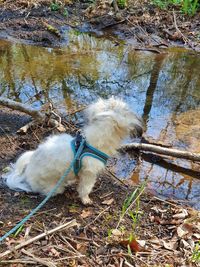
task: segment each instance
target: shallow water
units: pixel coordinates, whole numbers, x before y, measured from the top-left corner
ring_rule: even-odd
[[[50,100],[63,112],[71,109],[81,104],[89,104],[99,96],[104,97],[112,95],[120,96],[128,102],[134,111],[143,117],[145,124],[145,132],[144,137],[148,140],[166,145],[190,150],[196,152],[200,152],[200,55],[183,49],[170,49],[161,54],[156,54],[148,52],[136,52],[132,49],[130,44],[126,44],[114,39],[98,38],[88,34],[81,34],[70,30],[66,35],[66,47],[56,49],[14,44],[4,41],[0,41],[0,95],[38,107]],[[128,155],[122,155],[111,168],[120,178],[131,179],[135,184],[148,177],[148,189],[164,196],[180,199],[184,202],[189,203],[196,208],[200,208],[200,165],[179,159],[172,161],[168,158],[167,161],[147,155],[141,158],[140,162]]]

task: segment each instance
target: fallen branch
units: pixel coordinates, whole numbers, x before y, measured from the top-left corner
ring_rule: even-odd
[[[53,111],[53,108],[51,104],[49,106],[50,110],[49,113],[43,113],[40,111],[33,108],[26,104],[21,103],[8,99],[9,98],[0,97],[0,105],[7,107],[14,110],[18,110],[19,111],[27,114],[33,118],[33,120],[22,127],[16,132],[21,133],[26,133],[30,127],[31,128],[33,126],[38,124],[39,121],[41,123],[47,121],[48,124],[53,127],[57,128],[60,132],[64,132],[65,131],[65,127],[61,124],[61,120],[60,116]],[[51,118],[52,115],[57,118],[58,118],[59,122],[55,119]]]
[[[21,243],[17,245],[12,249],[10,249],[0,254],[0,258],[2,258],[10,254],[14,251],[18,250],[28,245],[45,237],[46,236],[62,230],[68,228],[72,227],[77,225],[77,223],[75,219],[71,221],[57,227],[51,230],[45,232],[32,238]]]
[[[131,150],[135,150],[135,149],[144,151],[153,152],[153,153],[165,155],[179,158],[183,158],[189,160],[196,161],[200,162],[200,154],[198,153],[194,153],[177,149],[167,148],[155,145],[150,144],[138,143],[132,143],[128,144],[122,145],[120,149],[123,150],[127,151]]]
[[[0,105],[1,105],[5,106],[14,110],[17,110],[25,113],[29,115],[35,119],[40,119],[40,120],[45,118],[45,115],[40,112],[41,111],[36,110],[25,104],[20,103],[9,99],[8,98],[0,97]]]

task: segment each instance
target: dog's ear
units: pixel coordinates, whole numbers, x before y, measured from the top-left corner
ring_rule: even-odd
[[[139,117],[135,115],[135,119],[131,122],[130,127],[131,125],[130,129],[132,130],[131,132],[131,136],[134,137],[138,137],[142,136],[144,129],[144,127],[143,123],[144,125],[142,118]]]

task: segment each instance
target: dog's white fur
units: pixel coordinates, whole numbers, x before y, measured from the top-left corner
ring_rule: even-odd
[[[73,152],[71,148],[71,141],[73,137],[67,134],[56,135],[51,136],[35,150],[26,152],[20,156],[13,168],[4,178],[9,188],[16,190],[22,190],[30,192],[37,192],[46,195],[55,185],[58,180],[63,174],[73,159]],[[86,115],[88,119],[88,123],[83,129],[87,142],[103,152],[111,156],[116,153],[117,148],[119,148],[121,141],[132,132],[136,134],[142,130],[142,125],[141,121],[128,107],[123,101],[112,97],[107,100],[100,99],[95,103],[89,106],[86,111]],[[82,167],[78,175],[78,192],[81,199],[84,204],[90,204],[91,202],[89,195],[96,181],[97,174],[105,167],[103,163],[97,159],[90,157],[84,157],[82,163]],[[76,182],[77,180],[72,170],[70,173],[54,195],[59,194],[64,192],[66,186],[70,185]]]

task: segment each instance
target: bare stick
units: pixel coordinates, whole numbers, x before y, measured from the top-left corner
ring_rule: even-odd
[[[1,105],[5,106],[14,110],[17,110],[25,113],[29,115],[35,119],[44,119],[45,115],[43,115],[40,111],[36,110],[29,106],[25,104],[20,103],[9,99],[8,98],[0,97],[0,105]]]
[[[106,169],[107,173],[114,179],[118,182],[120,183],[127,188],[129,186],[124,182],[122,181],[124,180],[121,180],[111,171],[107,168]]]
[[[0,265],[4,265],[4,264],[8,266],[8,264],[13,264],[11,263],[15,264],[19,263],[23,264],[35,264],[37,263],[32,260],[26,260],[20,259],[16,259],[14,260],[4,260],[0,261]],[[27,265],[23,265],[25,266]]]
[[[34,255],[28,251],[27,251],[24,249],[22,249],[21,252],[26,255],[30,257],[31,257],[31,259],[35,262],[43,265],[44,266],[50,267],[54,267],[58,266],[56,265],[55,264],[51,262],[46,260],[45,258],[45,260],[41,258],[39,258]]]
[[[76,255],[74,256],[69,256],[57,259],[54,261],[56,262],[65,260],[78,258],[79,259],[82,257],[89,257],[86,255]]]
[[[194,153],[177,149],[172,149],[150,144],[138,143],[132,143],[128,144],[122,145],[120,149],[128,151],[131,150],[138,149],[143,151],[147,151],[159,154],[175,157],[179,158],[183,158],[189,160],[196,161],[200,162],[200,154],[198,153]]]
[[[96,220],[100,218],[102,215],[104,213],[111,207],[109,206],[107,207],[100,212],[96,217],[94,220],[87,224],[84,228],[86,228],[91,225],[95,222],[96,222]]]
[[[71,116],[76,114],[77,113],[82,111],[86,109],[86,106],[83,106],[79,108],[78,109],[71,112],[67,114],[67,116]]]
[[[173,13],[174,25],[176,30],[182,37],[184,42],[189,44],[189,42],[188,38],[185,37],[185,36],[180,30],[177,25],[176,18],[176,16],[174,11],[173,9]]]
[[[115,13],[119,12],[119,8],[116,0],[113,0],[113,3],[112,1]]]
[[[8,255],[14,251],[15,251],[24,247],[28,245],[45,237],[46,236],[54,233],[64,229],[67,228],[69,228],[77,225],[77,223],[75,219],[71,221],[57,227],[51,230],[45,232],[30,239],[25,241],[20,244],[16,245],[13,249],[8,250],[0,254],[0,258],[4,258],[3,257]]]

